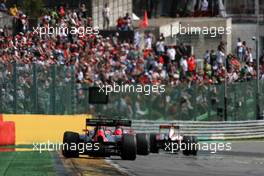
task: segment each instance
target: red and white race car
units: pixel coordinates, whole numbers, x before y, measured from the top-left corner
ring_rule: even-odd
[[[79,154],[83,154],[92,156],[109,157],[114,155],[121,156],[122,159],[127,160],[135,160],[137,154],[142,155],[148,155],[150,151],[149,146],[149,135],[144,133],[140,134],[135,134],[131,127],[132,122],[129,120],[103,119],[86,119],[86,127],[84,131],[85,133],[81,135],[77,133],[68,131],[64,133],[63,142],[64,147],[62,151],[63,155],[68,158],[75,157],[79,157]],[[95,129],[89,130],[90,127],[94,127]],[[125,127],[130,127],[129,129],[125,129]]]
[[[170,125],[160,125],[159,128],[159,133],[154,133],[150,134],[150,152],[153,153],[159,153],[160,149],[174,153],[178,152],[178,151],[182,150],[183,154],[186,155],[197,155],[198,149],[198,141],[196,137],[194,136],[183,136],[180,132],[180,127],[176,125],[172,124],[168,124]]]

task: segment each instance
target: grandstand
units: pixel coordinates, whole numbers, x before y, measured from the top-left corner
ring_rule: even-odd
[[[252,109],[245,118],[250,119],[255,117],[256,113],[253,107],[256,105],[256,98],[254,94],[256,88],[246,89],[247,85],[253,85],[257,75],[256,59],[254,55],[255,44],[250,40],[244,40],[244,35],[241,42],[232,45],[234,38],[239,32],[233,30],[231,34],[222,34],[217,37],[202,35],[180,35],[172,31],[180,26],[189,27],[214,27],[233,28],[232,20],[228,18],[218,18],[198,17],[193,19],[189,18],[169,18],[149,19],[148,28],[141,28],[138,20],[131,23],[132,17],[123,15],[131,13],[132,2],[123,3],[120,11],[124,17],[122,25],[133,25],[133,31],[124,31],[116,28],[114,22],[120,14],[112,14],[111,31],[103,30],[101,25],[95,20],[102,22],[103,0],[99,6],[94,2],[86,5],[92,12],[87,15],[79,5],[74,9],[59,5],[58,9],[51,9],[38,16],[37,23],[40,28],[49,25],[63,25],[67,27],[74,27],[85,26],[94,27],[99,25],[101,36],[89,35],[85,36],[75,35],[48,35],[41,37],[34,33],[28,16],[20,9],[10,24],[15,21],[15,31],[8,28],[2,28],[1,37],[1,83],[1,111],[7,113],[67,114],[86,113],[93,111],[93,107],[89,107],[86,100],[88,95],[84,87],[105,84],[137,84],[166,85],[169,94],[173,94],[177,97],[165,95],[152,95],[153,103],[144,103],[135,95],[118,95],[116,99],[124,104],[124,112],[130,114],[130,118],[149,118],[150,116],[154,119],[164,118],[175,119],[198,119],[213,120],[223,118],[223,112],[227,112],[231,119],[237,120],[240,113],[238,109],[244,110]],[[260,74],[258,79],[264,80],[264,66],[263,55],[260,55]],[[173,106],[179,103],[179,109],[187,111],[177,117],[172,112],[177,111]],[[163,103],[160,108],[154,106],[154,101],[161,98]],[[115,4],[109,1],[109,7],[114,11]],[[242,92],[247,92],[242,99],[242,93],[235,91],[240,87]],[[114,101],[111,107],[120,104]],[[227,103],[222,97],[229,97]],[[66,91],[69,96],[62,96]],[[222,91],[222,86],[228,93]],[[1,12],[7,16],[8,12]],[[110,107],[101,107],[106,110]],[[92,9],[98,9],[95,13]],[[229,109],[225,111],[227,104]],[[152,110],[161,109],[156,112]],[[210,97],[212,93],[215,97]]]

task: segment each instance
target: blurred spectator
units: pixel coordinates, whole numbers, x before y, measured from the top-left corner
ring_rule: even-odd
[[[254,63],[254,59],[252,53],[252,48],[246,48],[246,51],[245,60],[243,61],[248,62]]]
[[[8,10],[5,4],[6,0],[1,0],[0,5],[0,11],[4,12],[8,12]]]
[[[65,15],[65,11],[63,6],[60,6],[59,9],[59,13],[60,17],[64,17]]]
[[[247,58],[249,54],[248,51],[249,51],[247,47],[247,45],[245,41],[241,42],[241,40],[242,39],[238,38],[237,45],[237,56],[241,61],[245,61]]]
[[[87,10],[85,4],[81,4],[80,11],[81,14],[80,15],[81,18],[86,19],[87,17]]]
[[[93,21],[92,17],[88,17],[87,22],[87,26],[89,27],[93,27],[94,25],[93,26]]]
[[[150,0],[150,4],[149,17],[150,18],[154,17],[157,18],[158,14],[159,0]]]
[[[141,37],[139,32],[137,31],[136,30],[134,37],[134,44],[136,48],[140,48],[141,46]]]
[[[26,15],[22,13],[20,13],[16,21],[16,33],[22,33],[20,32],[24,33],[27,32],[28,28],[28,20]]]
[[[182,69],[182,76],[184,80],[186,75],[186,74],[188,70],[188,66],[187,57],[185,56],[181,58],[180,65]]]
[[[211,60],[210,58],[210,53],[208,49],[204,55],[204,62],[207,63],[211,63],[210,59]]]
[[[170,61],[175,61],[176,57],[175,59],[176,55],[176,51],[174,47],[173,46],[169,46],[168,51],[167,49],[167,53],[169,57]]]
[[[7,37],[11,36],[12,34],[12,30],[10,29],[5,25],[4,24],[3,33],[4,31],[4,36]]]
[[[216,64],[217,56],[216,52],[214,51],[216,50],[211,50],[210,55],[210,64],[213,66]]]
[[[152,49],[152,45],[153,39],[150,33],[148,33],[147,35],[146,33],[145,40],[145,49],[147,50],[151,50]]]
[[[18,15],[18,10],[15,4],[14,6],[10,8],[10,14],[15,17]]]
[[[123,18],[124,22],[124,31],[133,30],[132,24],[132,20],[129,14],[130,13],[126,13],[125,17]]]
[[[207,12],[208,10],[208,8],[209,4],[207,0],[202,0],[201,5],[201,9],[200,7],[201,12]]]
[[[227,16],[226,11],[224,4],[222,0],[218,0],[217,3],[219,14],[218,15],[222,17],[226,17]]]
[[[187,62],[188,66],[188,71],[192,74],[194,74],[196,70],[196,60],[194,55],[190,56],[192,57],[189,57]]]
[[[225,64],[225,55],[223,51],[222,50],[218,50],[217,55],[217,56],[216,60],[218,65],[221,66],[219,65]]]
[[[188,16],[193,16],[195,11],[196,1],[197,0],[187,0],[186,5],[186,9],[185,10],[187,15],[188,13]]]
[[[207,0],[202,0],[201,4],[200,5],[200,9],[199,10],[201,14],[198,15],[200,16],[208,16],[209,6],[209,4]]]
[[[161,36],[158,41],[156,43],[156,49],[157,53],[159,56],[163,54],[165,51],[165,43],[163,39],[162,38]]]
[[[129,31],[133,30],[132,24],[132,20],[130,16],[129,17],[129,13],[126,13],[125,17],[119,17],[117,21],[117,30],[122,31]]]
[[[117,30],[122,31],[124,27],[124,19],[121,17],[120,16],[117,20],[117,27],[116,25],[117,29]]]
[[[237,50],[236,48],[238,58],[241,60],[242,60],[243,56],[243,49],[242,42],[240,38],[238,38],[237,41]]]
[[[109,29],[110,21],[110,9],[107,3],[106,3],[104,7],[102,12],[103,20],[103,28],[105,29]]]

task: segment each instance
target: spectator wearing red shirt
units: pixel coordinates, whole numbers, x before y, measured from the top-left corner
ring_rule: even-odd
[[[62,5],[59,9],[59,13],[60,17],[64,17],[65,15],[65,11],[63,6]]]
[[[117,29],[121,31],[122,30],[124,25],[124,21],[122,17],[119,17],[117,21]]]
[[[196,68],[196,60],[194,55],[190,56],[192,57],[189,57],[187,62],[188,64],[188,71],[193,74],[194,72],[195,74]]]

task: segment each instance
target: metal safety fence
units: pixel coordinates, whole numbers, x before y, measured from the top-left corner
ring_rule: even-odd
[[[146,91],[141,93],[137,92],[110,93],[110,103],[106,105],[89,105],[88,100],[89,94],[88,89],[88,85],[80,83],[76,80],[76,73],[74,67],[58,66],[54,66],[46,67],[38,64],[24,65],[14,63],[10,65],[0,65],[0,112],[10,114],[100,114],[113,117],[121,117],[131,119],[164,120],[182,120],[205,121],[219,121],[226,120],[230,121],[249,120],[256,120],[256,80],[228,84],[226,89],[227,96],[227,100],[225,105],[225,85],[195,85],[189,86],[184,84],[174,87],[167,86],[164,93],[152,93],[146,96]],[[260,81],[260,111],[263,115],[264,107],[264,81]],[[226,112],[227,118],[224,117]]]
[[[233,121],[223,122],[213,121],[209,122],[201,121],[160,121],[138,120],[134,120],[132,124],[133,124],[133,128],[136,132],[141,133],[159,133],[159,125],[170,124],[177,124],[180,128],[180,134],[188,136],[197,136],[199,140],[225,140],[258,139],[264,138],[264,120],[237,121]]]

